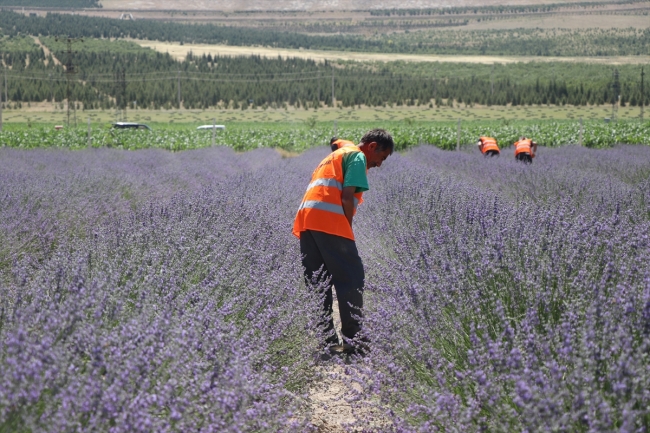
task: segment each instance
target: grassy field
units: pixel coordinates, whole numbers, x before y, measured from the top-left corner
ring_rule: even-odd
[[[599,119],[610,118],[612,114],[612,107],[607,105],[592,107],[557,106],[459,107],[455,108],[445,107],[430,108],[426,106],[400,107],[340,109],[323,108],[316,110],[286,109],[209,110],[127,110],[127,121],[167,124],[173,123],[192,124],[210,124],[214,118],[218,124],[234,122],[289,123],[349,121],[365,122],[372,121],[433,121],[451,121],[456,119],[471,120],[528,120]],[[28,108],[3,111],[3,120],[6,125],[17,124],[66,124],[67,110],[54,110],[50,104],[39,104]],[[118,116],[114,110],[78,110],[76,116],[78,124],[86,124],[89,118],[93,124],[100,123],[109,123],[117,120]],[[639,117],[640,111],[639,107],[623,107],[618,110],[617,118],[631,120]],[[74,112],[71,111],[71,122],[74,122]]]

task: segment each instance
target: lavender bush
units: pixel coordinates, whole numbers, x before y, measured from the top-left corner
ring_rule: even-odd
[[[650,251],[649,148],[622,146],[615,149],[595,152],[582,148],[543,149],[532,166],[519,165],[510,158],[484,159],[473,154],[447,153],[425,146],[392,160],[374,177],[375,192],[360,212],[364,248],[371,273],[372,311],[367,320],[376,351],[359,370],[369,392],[377,393],[394,414],[396,429],[405,431],[647,431],[650,424],[650,374],[648,356],[650,348],[650,269],[647,258]]]
[[[298,249],[289,232],[298,190],[287,196],[287,183],[277,181],[293,170],[271,149],[238,156],[228,149],[214,149],[192,154],[93,152],[59,154],[50,152],[5,152],[2,235],[6,243],[0,303],[0,431],[307,431],[311,420],[303,395],[314,374],[317,334],[317,297],[303,287]]]
[[[302,283],[298,246],[289,228],[311,172],[328,149],[314,149],[289,160],[266,148],[239,155],[223,147],[175,153],[153,150],[130,152],[106,149],[63,151],[0,149],[0,431],[312,431],[311,410],[303,395],[317,379],[318,297]],[[648,431],[650,327],[650,148],[626,145],[600,151],[576,147],[542,148],[532,165],[517,164],[506,150],[500,158],[485,159],[474,149],[449,153],[427,145],[390,157],[381,169],[370,171],[371,188],[355,220],[356,239],[367,270],[367,332],[373,344],[369,355],[346,366],[346,378],[360,386],[356,428],[374,431]],[[368,425],[376,412],[363,411],[368,404],[385,412],[385,420]]]

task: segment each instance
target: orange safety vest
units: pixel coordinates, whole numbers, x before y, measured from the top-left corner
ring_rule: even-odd
[[[518,141],[514,144],[515,150],[515,156],[516,156],[521,153],[527,153],[532,154],[531,149],[532,141],[529,139],[526,139]]]
[[[354,240],[354,235],[351,227],[343,211],[342,196],[344,179],[343,174],[343,158],[346,154],[361,151],[357,146],[345,146],[329,154],[318,166],[314,171],[311,180],[295,218],[293,229],[293,234],[299,238],[302,231],[309,230],[320,231]],[[358,206],[363,201],[361,193],[354,193],[354,215]]]
[[[480,141],[482,142],[481,150],[484,155],[487,151],[495,151],[498,153],[500,153],[499,147],[498,147],[496,139],[495,139],[491,137],[480,137]]]
[[[332,144],[336,145],[337,149],[348,146],[357,146],[352,141],[341,139],[336,139]]]

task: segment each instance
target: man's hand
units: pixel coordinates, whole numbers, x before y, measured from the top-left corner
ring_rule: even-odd
[[[342,195],[342,205],[344,213],[351,227],[352,225],[353,218],[354,212],[354,198],[355,200],[354,194],[356,190],[356,186],[349,186],[343,188]]]

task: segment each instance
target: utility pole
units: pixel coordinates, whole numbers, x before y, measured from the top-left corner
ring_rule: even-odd
[[[178,101],[179,111],[181,107],[181,89],[180,74],[180,70],[178,70],[177,73],[177,87],[178,97]]]
[[[460,149],[461,131],[461,120],[459,117],[457,124],[457,146],[456,150],[459,151]]]
[[[319,68],[318,73],[318,90],[317,99],[320,107],[321,93],[321,82],[320,80],[321,76],[321,72]]]
[[[612,88],[613,86],[612,109],[612,114],[611,118],[613,122],[616,120],[617,111],[618,107],[617,105],[620,98],[620,88],[619,73],[617,69],[615,69],[613,75],[613,83]]]
[[[645,100],[644,89],[644,70],[642,66],[641,71],[641,94],[640,115],[640,121],[643,122],[644,112],[644,104]]]
[[[436,71],[434,67],[433,72],[433,93],[434,103],[437,107],[437,103],[434,101],[437,101],[437,90]]]
[[[493,78],[494,68],[494,64],[492,64],[491,72],[490,76],[491,86],[491,96],[493,96],[494,92],[494,85]]]
[[[126,96],[126,85],[127,85],[126,81],[125,68],[122,68],[121,72],[120,79],[122,94],[122,103],[124,107],[123,108],[123,120],[127,122],[127,110],[128,102]]]
[[[128,102],[126,98],[126,80],[125,69],[118,69],[115,73],[115,89],[116,111],[116,121],[126,121],[127,117],[126,113]]]
[[[216,118],[213,118],[212,138],[212,147],[216,146],[215,145],[216,125]]]
[[[116,110],[115,113],[115,121],[121,121],[120,108],[120,94],[118,86],[119,80],[119,71],[115,71],[114,84],[115,106]]]
[[[2,132],[3,126],[3,103],[2,94],[0,91],[0,132]]]
[[[336,106],[335,100],[334,83],[334,69],[332,66],[332,80],[331,84],[332,98],[332,107],[335,108]]]
[[[77,71],[73,63],[72,56],[73,56],[72,45],[73,42],[83,42],[83,39],[74,39],[67,37],[67,58],[65,68],[66,68],[67,94],[67,125],[69,128],[70,122],[70,116],[71,90],[70,84],[71,80]],[[75,123],[76,125],[76,105],[74,108]]]
[[[5,99],[5,103],[8,103],[8,99],[7,82],[7,76],[6,67],[5,65],[4,72],[4,87]]]
[[[52,75],[50,72],[48,75],[49,86],[50,88],[50,101],[53,102],[54,102],[53,94],[52,79]]]
[[[582,116],[579,121],[580,128],[579,133],[579,145],[582,146],[583,146],[583,134],[584,130],[583,125],[583,121]]]

